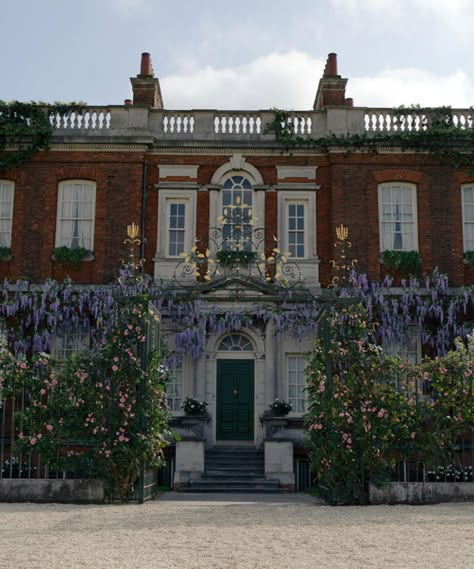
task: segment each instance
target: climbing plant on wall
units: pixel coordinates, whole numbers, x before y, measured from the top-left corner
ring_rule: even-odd
[[[58,103],[50,104],[39,102],[7,102],[0,100],[0,171],[4,171],[21,166],[34,154],[42,150],[47,150],[55,128],[54,118],[63,117],[72,112],[78,112],[84,107],[85,103]],[[7,152],[2,152],[7,149],[7,145],[12,145]]]
[[[320,298],[308,295],[304,300],[283,296],[279,301],[269,304],[256,302],[252,305],[223,310],[220,306],[204,299],[182,294],[167,283],[155,282],[146,276],[139,282],[129,276],[127,267],[123,267],[116,282],[109,285],[91,287],[74,285],[69,281],[62,283],[48,281],[40,287],[22,279],[13,284],[4,281],[0,290],[0,317],[5,320],[10,348],[16,353],[46,352],[50,350],[52,335],[61,335],[80,327],[91,332],[91,346],[96,345],[113,323],[114,309],[121,298],[143,295],[153,300],[156,307],[167,319],[174,349],[179,353],[186,353],[199,360],[205,349],[208,334],[231,332],[271,323],[276,337],[285,332],[297,338],[316,336],[317,323],[323,306]],[[382,283],[369,281],[365,275],[353,273],[354,285],[349,294],[357,296],[371,318],[378,322],[376,331],[378,342],[397,342],[406,339],[410,326],[416,325],[423,343],[436,355],[443,355],[451,348],[456,337],[466,338],[472,327],[466,317],[474,306],[474,287],[469,287],[456,291],[450,290],[447,276],[435,271],[421,280],[413,277],[403,281],[395,293],[389,276]]]
[[[344,149],[349,153],[354,151],[376,154],[380,148],[389,147],[409,151],[428,153],[432,155],[444,164],[448,164],[456,168],[465,167],[474,168],[474,130],[470,125],[456,126],[453,119],[453,113],[450,107],[426,108],[414,106],[409,108],[403,107],[392,109],[393,128],[391,132],[367,132],[360,134],[335,135],[331,134],[315,138],[298,135],[293,114],[289,111],[274,109],[274,119],[267,127],[268,132],[273,132],[277,142],[281,143],[283,149],[290,152],[299,148],[313,148],[326,154],[332,148]],[[420,118],[418,129],[408,127],[404,116],[408,114],[413,114]]]

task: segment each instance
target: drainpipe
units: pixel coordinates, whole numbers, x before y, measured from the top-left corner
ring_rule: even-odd
[[[146,215],[146,208],[148,195],[147,192],[147,177],[148,163],[145,159],[143,162],[143,180],[142,191],[141,214],[141,234],[140,255],[140,259],[144,258],[145,251],[146,231],[145,233]],[[143,262],[141,265],[141,272],[144,273],[145,269]]]

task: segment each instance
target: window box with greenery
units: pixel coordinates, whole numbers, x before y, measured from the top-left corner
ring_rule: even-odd
[[[12,257],[11,247],[0,247],[0,262],[5,261],[10,261]]]
[[[217,259],[220,265],[224,267],[233,267],[237,265],[247,266],[256,261],[257,255],[255,251],[244,249],[224,249],[217,252]]]
[[[52,258],[57,264],[72,266],[77,269],[80,265],[81,261],[87,258],[92,258],[92,253],[88,250],[82,247],[72,248],[65,246],[60,247],[56,247],[53,252]]]
[[[397,272],[403,275],[409,276],[410,275],[418,275],[421,268],[422,259],[420,253],[417,251],[385,250],[382,254],[382,262],[388,272]]]
[[[464,260],[467,265],[468,265],[469,269],[474,270],[474,250],[469,250],[464,253]]]

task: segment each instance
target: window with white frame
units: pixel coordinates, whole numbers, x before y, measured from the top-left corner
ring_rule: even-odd
[[[176,257],[185,251],[186,219],[186,201],[168,200],[167,205],[168,212],[167,216],[169,225],[168,230],[167,252],[167,256]]]
[[[0,247],[11,247],[11,238],[12,222],[13,208],[14,184],[12,181],[4,180],[0,180]]]
[[[181,410],[182,398],[183,374],[183,356],[179,353],[169,364],[168,381],[166,389],[166,395],[169,409],[173,412],[178,412]]]
[[[410,326],[405,337],[399,341],[384,341],[384,349],[387,354],[397,355],[414,363],[419,363],[421,360],[421,340],[418,328],[415,326]]]
[[[8,347],[8,333],[6,320],[4,318],[0,318],[0,350],[3,349],[7,349]]]
[[[56,247],[65,246],[72,248],[84,248],[89,251],[93,250],[95,211],[96,183],[85,180],[68,180],[60,182],[58,194],[58,206],[56,240]]]
[[[164,258],[175,259],[179,257],[182,253],[190,251],[195,237],[195,208],[196,192],[191,190],[170,189],[161,189],[159,193],[159,210],[160,214],[158,226],[158,250],[157,257]]]
[[[380,243],[381,251],[391,250],[406,251],[418,250],[417,221],[416,188],[414,184],[394,182],[384,183],[379,186],[379,212],[380,234]]]
[[[289,402],[292,406],[292,411],[298,413],[304,413],[306,410],[306,396],[305,391],[306,383],[304,369],[305,371],[305,360],[303,356],[299,355],[287,355],[288,397]]]
[[[307,210],[307,202],[301,201],[295,201],[291,200],[286,202],[287,239],[288,251],[292,257],[301,259],[307,256],[305,237],[307,230],[307,224],[306,220]]]
[[[284,252],[290,254],[290,263],[292,259],[305,260],[314,260],[316,257],[316,223],[309,220],[315,220],[315,191],[301,191],[289,190],[287,191],[279,191],[278,196],[279,204],[278,208],[280,245],[280,249]]]
[[[462,208],[463,230],[464,251],[474,251],[474,184],[470,184],[468,185],[463,185],[461,189],[462,195]]]
[[[252,184],[249,179],[241,175],[232,175],[224,181],[222,193],[222,205],[221,216],[223,249],[233,249],[237,246],[247,249],[252,249],[252,228],[254,224],[253,213],[253,193]]]
[[[77,327],[73,330],[68,331],[61,334],[56,334],[52,337],[51,346],[51,354],[56,361],[63,363],[70,361],[74,355],[83,352],[89,348],[90,342],[90,333],[88,328]]]

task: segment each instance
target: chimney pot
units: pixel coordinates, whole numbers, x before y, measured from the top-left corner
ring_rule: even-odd
[[[152,66],[150,53],[146,52],[144,52],[141,56],[141,58],[140,75],[144,75],[153,76],[153,68]]]
[[[132,106],[133,103],[131,99],[125,99],[124,101],[124,105],[127,106]]]
[[[354,105],[354,103],[353,98],[345,98],[345,100],[344,102],[346,107],[353,107]]]
[[[331,76],[336,76],[338,75],[337,64],[337,54],[335,53],[329,53],[328,56],[326,66],[324,72],[324,77]]]

